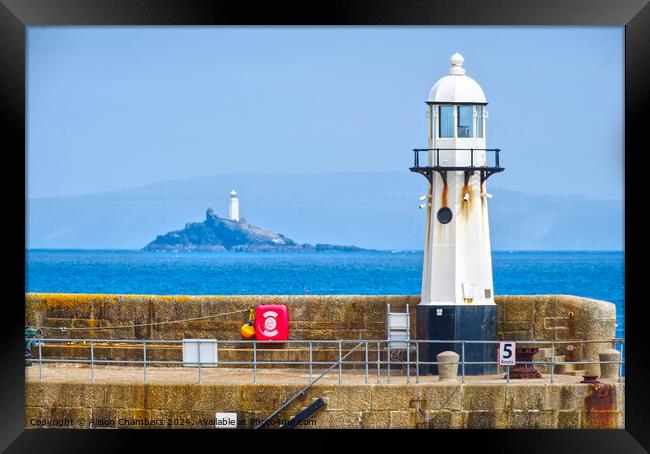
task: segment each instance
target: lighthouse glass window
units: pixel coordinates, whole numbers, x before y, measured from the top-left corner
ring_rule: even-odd
[[[473,130],[474,118],[474,106],[470,105],[457,106],[458,112],[457,116],[458,118],[458,129],[457,138],[470,138],[474,136]]]
[[[454,138],[454,106],[448,105],[440,105],[439,108],[439,138]]]

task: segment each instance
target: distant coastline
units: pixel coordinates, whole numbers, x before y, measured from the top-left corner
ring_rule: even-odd
[[[185,250],[151,251],[141,248],[49,248],[37,247],[35,248],[25,248],[25,252],[124,252],[135,252],[139,253],[152,252],[167,252],[174,253],[195,252],[208,253],[213,251],[205,250],[193,250],[189,249]],[[514,253],[539,253],[543,254],[562,253],[624,253],[624,250],[616,249],[511,249],[505,250],[493,250],[492,252],[497,254]],[[371,249],[359,248],[347,251],[348,252],[396,253],[423,253],[423,249]],[[256,251],[248,250],[238,250],[236,251],[220,251],[221,253],[226,252],[235,252],[239,253],[246,252],[293,252],[293,250]],[[298,252],[327,252],[323,250],[295,250]]]
[[[254,224],[269,227],[300,243],[326,243],[357,246],[363,248],[393,250],[414,250],[423,248],[424,213],[417,209],[417,197],[423,189],[423,182],[406,171],[301,176],[297,175],[257,176],[238,174],[162,182],[157,184],[108,193],[41,199],[29,198],[27,205],[27,243],[35,248],[96,249],[140,249],[161,234],[183,228],[186,222],[200,221],[207,206],[214,206],[220,216],[227,217],[227,205],[217,195],[226,194],[234,187],[241,186],[240,214]],[[624,214],[622,201],[600,200],[576,196],[546,196],[491,187],[494,198],[490,200],[490,233],[493,250],[619,250],[624,248]],[[363,216],[358,214],[363,205]],[[576,228],[587,225],[589,229]]]

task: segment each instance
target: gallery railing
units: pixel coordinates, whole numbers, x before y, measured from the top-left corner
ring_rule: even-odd
[[[414,168],[420,168],[427,167],[457,169],[466,170],[488,168],[501,169],[500,162],[500,149],[496,148],[489,149],[471,148],[428,148],[426,149],[413,149],[414,155]],[[467,165],[447,165],[444,160],[453,158],[457,161],[463,161]]]
[[[285,347],[303,345],[307,348],[308,359],[304,361],[259,360],[258,353],[262,348],[274,345],[273,352],[295,351],[295,348],[279,348],[278,342],[242,340],[193,339],[189,340],[128,340],[31,338],[37,341],[33,344],[30,361],[38,367],[40,381],[44,379],[44,365],[72,363],[90,365],[91,381],[95,382],[95,371],[104,366],[142,366],[143,382],[147,382],[150,366],[195,366],[197,370],[197,382],[202,383],[203,371],[224,366],[237,366],[250,369],[252,383],[257,383],[258,372],[266,366],[303,366],[308,370],[309,384],[313,382],[314,369],[328,367],[338,372],[338,384],[343,383],[345,366],[360,367],[363,371],[364,383],[369,383],[373,375],[375,383],[381,383],[382,377],[391,384],[391,371],[400,366],[408,384],[414,378],[418,384],[423,376],[420,372],[423,366],[458,364],[460,381],[464,383],[466,379],[466,365],[499,365],[498,361],[467,361],[465,353],[468,346],[480,344],[494,344],[495,351],[500,341],[452,340],[289,340],[281,342]],[[544,361],[517,361],[517,365],[546,365],[549,373],[542,375],[552,383],[557,379],[556,366],[600,364],[618,364],[617,382],[621,382],[624,368],[624,338],[614,338],[605,340],[553,340],[549,341],[527,340],[518,340],[516,345],[551,349],[551,358]],[[207,361],[201,359],[201,347],[197,346],[197,360],[190,361],[162,359],[154,360],[147,356],[153,345],[182,345],[188,342],[203,344],[208,343],[214,345],[214,357]],[[556,359],[556,346],[572,346],[595,344],[610,345],[621,353],[617,361],[586,360],[569,361]],[[420,353],[424,344],[454,344],[460,346],[459,361],[455,363],[421,360]],[[141,359],[100,359],[95,357],[95,350],[97,346],[118,348],[125,345],[142,346]],[[89,349],[89,358],[77,358],[45,357],[43,351],[46,346],[50,348],[58,344],[82,346]],[[234,361],[223,361],[219,359],[219,350],[237,345],[239,351],[250,353],[250,360]],[[335,358],[330,361],[316,361],[313,357],[315,351],[328,351]],[[510,384],[510,366],[505,366],[503,380]],[[353,349],[362,359],[348,359]],[[393,360],[393,352],[401,352],[401,358]],[[486,378],[493,379],[499,378],[493,375]]]

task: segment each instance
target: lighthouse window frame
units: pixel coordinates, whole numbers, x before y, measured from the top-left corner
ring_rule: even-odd
[[[475,135],[476,138],[483,138],[484,124],[484,109],[482,105],[475,105],[474,108],[475,116],[476,120]]]

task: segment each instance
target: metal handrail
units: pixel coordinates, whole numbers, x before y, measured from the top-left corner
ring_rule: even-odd
[[[220,339],[192,339],[192,341],[200,343],[209,343],[216,342],[226,344],[243,344],[272,345],[298,343],[308,344],[309,342],[314,343],[323,343],[336,344],[339,342],[347,343],[368,342],[389,342],[389,339],[349,339],[345,340],[335,339],[313,339],[307,340],[295,339],[291,339],[280,341],[264,340]],[[147,343],[150,344],[182,344],[184,340],[172,339],[111,339],[89,338],[37,338],[42,342],[60,342],[89,343],[92,341],[95,346],[99,345],[103,343],[118,344],[124,343],[139,344]],[[624,338],[612,338],[608,339],[593,339],[585,340],[581,339],[549,340],[517,340],[516,342],[524,344],[546,344],[599,343],[624,342]],[[411,340],[411,342],[428,343],[463,343],[497,344],[503,341],[497,340]],[[390,341],[397,343],[398,341]]]
[[[432,157],[434,158],[432,165],[423,167],[441,167],[456,168],[453,166],[440,166],[440,151],[451,151],[470,152],[470,166],[462,166],[460,167],[478,168],[476,169],[485,168],[490,168],[491,166],[487,165],[487,157],[488,153],[494,153],[495,164],[494,168],[500,168],[500,153],[501,149],[497,148],[413,148],[414,156],[414,167],[417,168],[421,167],[420,165],[419,152],[435,152]],[[474,165],[474,152],[480,152],[482,151],[486,152],[486,164],[477,166]]]
[[[252,344],[253,361],[224,361],[219,359],[213,364],[202,363],[199,356],[196,362],[169,360],[153,360],[148,358],[147,345],[183,344],[183,340],[116,340],[39,338],[38,357],[31,360],[39,363],[39,380],[44,381],[43,363],[72,363],[91,364],[91,381],[95,380],[96,365],[125,365],[134,364],[143,366],[143,382],[147,382],[148,366],[157,365],[189,365],[198,367],[198,383],[202,382],[202,368],[218,367],[220,365],[243,366],[252,366],[253,376],[253,383],[257,383],[257,369],[263,365],[290,366],[309,366],[309,383],[315,383],[312,377],[313,366],[330,365],[330,370],[338,365],[339,369],[339,383],[343,382],[343,365],[360,365],[364,368],[365,383],[368,383],[370,363],[376,363],[377,384],[381,382],[381,367],[386,365],[387,379],[390,384],[391,372],[390,365],[407,365],[407,383],[410,376],[410,366],[416,366],[416,383],[420,383],[420,366],[458,363],[461,367],[461,383],[465,382],[465,365],[498,365],[498,361],[466,361],[465,356],[465,344],[499,344],[499,340],[416,340],[402,341],[369,339],[363,340],[328,340],[324,339],[275,341],[194,339],[191,341],[199,343],[214,343],[217,349],[229,344]],[[554,369],[556,365],[587,364],[618,364],[618,381],[622,381],[622,371],[625,363],[623,338],[594,340],[518,340],[517,344],[542,345],[551,347],[551,361],[518,361],[517,364],[550,365],[550,382],[554,383]],[[556,345],[571,344],[595,344],[593,343],[620,345],[621,356],[618,361],[583,360],[557,362],[555,352]],[[259,361],[256,354],[259,346],[278,343],[289,344],[307,344],[309,348],[309,361]],[[457,363],[446,363],[435,361],[421,361],[420,356],[420,344],[460,344],[461,354]],[[90,359],[44,358],[42,347],[47,347],[46,343],[73,343],[90,344]],[[97,359],[95,354],[98,344],[112,345],[139,344],[143,349],[143,358],[130,360]],[[396,343],[401,345],[406,342],[409,347],[406,361],[392,360],[389,353],[386,360],[382,360],[382,352],[390,352],[391,343]],[[313,345],[317,345],[324,350],[338,353],[338,361],[314,361],[313,356]],[[357,347],[343,355],[342,350],[344,344],[364,345],[364,360],[345,360]],[[371,360],[369,353],[373,345],[377,345],[376,358]],[[415,362],[410,354],[415,344]],[[510,383],[508,366],[507,383]]]
[[[333,364],[313,381],[312,381],[310,376],[310,383],[299,391],[276,410],[257,426],[256,429],[259,429],[265,426],[268,422],[296,399],[300,396],[304,395],[312,386],[328,373],[336,366],[341,364],[343,360],[353,353],[360,346],[364,344],[361,342],[351,350],[343,357],[339,357],[339,360]]]

